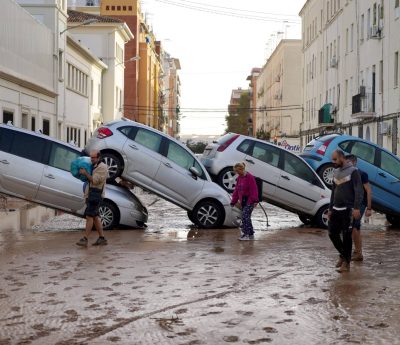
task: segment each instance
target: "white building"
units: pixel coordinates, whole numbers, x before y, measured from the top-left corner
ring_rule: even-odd
[[[301,136],[304,144],[317,135],[324,129],[341,130],[347,133],[370,140],[396,153],[398,152],[398,121],[400,108],[399,61],[400,41],[398,37],[400,30],[400,14],[399,1],[367,0],[308,0],[300,12],[303,23],[303,105],[304,109]]]
[[[278,45],[262,69],[257,79],[256,91],[256,106],[257,110],[256,123],[256,133],[262,131],[270,134],[271,138],[279,141],[283,138],[299,138],[300,126],[302,115],[301,105],[302,101],[302,95],[301,88],[302,84],[301,75],[301,65],[302,51],[301,53],[302,44],[301,40],[283,39]]]
[[[68,25],[70,35],[77,41],[90,49],[90,52],[106,64],[108,68],[103,72],[102,93],[102,110],[103,118],[99,119],[100,122],[108,122],[122,117],[124,94],[124,69],[125,43],[134,38],[132,33],[126,24],[121,20],[109,17],[68,10]],[[87,26],[78,26],[88,20],[97,20],[97,22]]]

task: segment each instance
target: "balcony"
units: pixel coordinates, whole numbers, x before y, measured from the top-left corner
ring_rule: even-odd
[[[371,118],[376,116],[375,107],[375,94],[373,93],[361,93],[352,97],[352,118],[357,119],[364,119]]]
[[[334,120],[332,114],[332,110],[333,108],[331,103],[326,103],[328,104],[323,105],[321,109],[318,112],[318,125],[321,126],[329,126],[333,124],[334,122]]]

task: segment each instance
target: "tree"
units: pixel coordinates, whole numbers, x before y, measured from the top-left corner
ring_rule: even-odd
[[[229,114],[226,118],[227,127],[225,133],[232,132],[240,134],[248,135],[248,120],[250,117],[250,95],[248,91],[246,91],[241,94],[240,99],[238,105],[233,105],[229,107]]]
[[[203,142],[195,142],[191,140],[187,140],[186,144],[189,149],[194,153],[201,154],[203,153],[205,148],[207,145],[207,143]]]

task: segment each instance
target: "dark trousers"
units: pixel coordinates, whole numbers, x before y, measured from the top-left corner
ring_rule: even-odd
[[[352,213],[352,209],[347,209],[342,211],[334,210],[333,208],[328,227],[329,231],[329,236],[333,244],[343,259],[350,263],[351,259],[352,245],[352,218],[351,220]]]
[[[253,225],[252,226],[251,215],[254,208],[254,205],[244,205],[242,211],[242,231],[245,235],[249,235],[250,236],[254,234]]]

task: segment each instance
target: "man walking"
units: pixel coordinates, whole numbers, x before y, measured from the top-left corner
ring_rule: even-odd
[[[329,210],[329,236],[333,244],[340,254],[339,260],[336,265],[340,273],[349,271],[351,258],[352,244],[352,219],[360,219],[360,207],[363,195],[363,191],[359,171],[349,162],[346,159],[343,151],[339,150],[335,150],[332,155],[332,161],[335,165],[331,198]]]
[[[88,239],[94,224],[99,235],[99,238],[92,245],[106,245],[107,241],[104,236],[101,220],[99,216],[99,207],[105,193],[104,191],[108,172],[107,165],[100,161],[100,151],[90,151],[90,157],[93,167],[93,172],[91,176],[84,168],[80,169],[80,174],[86,176],[89,182],[86,187],[84,194],[87,206],[85,211],[86,221],[85,236],[76,243],[79,246],[88,246]]]
[[[353,222],[352,237],[354,245],[354,249],[352,257],[352,261],[363,261],[362,244],[361,234],[360,230],[361,226],[361,219],[365,211],[365,217],[370,217],[372,208],[372,193],[371,188],[369,182],[368,174],[358,168],[360,175],[364,193],[362,202],[360,208],[360,219],[354,219]],[[357,167],[357,157],[352,154],[346,156],[346,159],[353,164],[354,167]]]

